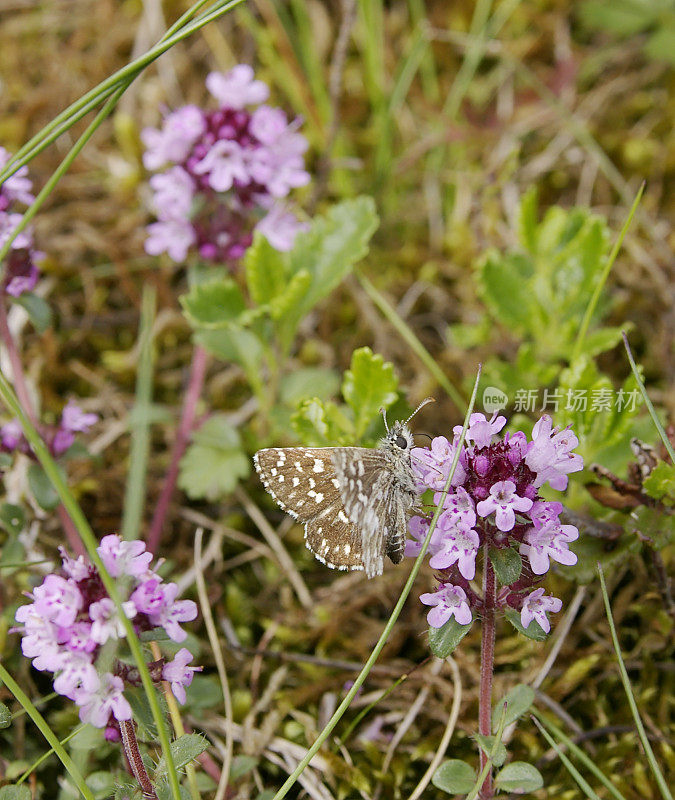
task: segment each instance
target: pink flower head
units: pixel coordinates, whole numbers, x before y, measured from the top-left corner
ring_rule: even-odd
[[[91,426],[95,424],[98,420],[98,415],[94,413],[86,413],[71,399],[64,408],[62,412],[61,427],[70,432],[87,432]]]
[[[18,607],[15,618],[18,622],[23,623],[23,637],[21,643],[23,655],[27,658],[33,659],[33,667],[39,671],[54,671],[60,668],[63,658],[63,654],[59,644],[59,628],[51,621],[45,618],[36,611],[34,603]]]
[[[68,577],[77,582],[83,580],[89,576],[91,569],[90,565],[85,561],[84,556],[79,555],[77,559],[71,558],[63,546],[58,547],[62,560],[62,568]]]
[[[408,530],[413,538],[406,540],[404,554],[408,557],[417,557],[429,530],[430,520],[424,517],[418,516],[412,516],[408,523]],[[436,552],[442,543],[443,535],[443,531],[437,526],[432,536],[428,549],[430,553]]]
[[[450,443],[447,438],[440,436],[432,440],[430,448],[412,448],[411,453],[413,472],[418,480],[418,487],[421,491],[426,488],[430,488],[440,491],[444,489],[456,451],[455,445]],[[466,479],[466,473],[460,456],[451,484],[453,487],[462,485]]]
[[[249,65],[239,64],[226,73],[212,72],[206,77],[206,86],[208,90],[222,106],[234,109],[243,109],[246,105],[262,103],[268,99],[269,89],[265,83],[254,79],[254,71]]]
[[[147,573],[153,558],[152,554],[146,551],[144,542],[138,540],[132,541],[125,541],[115,534],[109,534],[102,538],[97,550],[105,567],[112,577],[118,577],[125,575],[140,578]]]
[[[583,460],[581,456],[571,452],[579,443],[578,439],[569,427],[559,432],[557,428],[552,430],[552,419],[547,415],[543,415],[533,428],[533,440],[524,459],[528,467],[537,474],[535,488],[548,481],[551,487],[558,490],[566,489],[568,482],[568,473],[579,471],[583,469]]]
[[[33,590],[35,612],[59,626],[68,626],[73,623],[83,603],[83,599],[77,586],[73,581],[65,579],[55,574],[48,574],[42,584]]]
[[[163,627],[168,635],[174,642],[183,642],[187,635],[184,630],[180,627],[179,623],[194,620],[198,613],[196,604],[190,600],[176,600],[178,586],[174,583],[164,584],[164,604],[157,612],[149,614],[150,621],[154,625]]]
[[[10,213],[0,212],[0,246],[5,245],[21,222],[23,215],[19,213]],[[11,248],[15,250],[31,249],[33,243],[31,229],[25,229],[12,241]]]
[[[210,149],[204,158],[193,167],[193,171],[198,175],[208,175],[209,184],[216,192],[225,192],[232,188],[236,180],[241,185],[247,185],[250,181],[241,146],[234,140],[222,140],[215,143]]]
[[[282,206],[274,206],[256,227],[276,250],[283,252],[291,250],[294,244],[296,235],[300,232],[308,230],[309,225],[300,221],[294,214],[285,211]]]
[[[84,687],[76,691],[74,698],[80,708],[80,718],[82,722],[90,722],[94,727],[103,728],[108,724],[111,713],[117,721],[124,721],[132,718],[132,709],[123,694],[123,682],[121,678],[110,673],[104,673],[101,678],[99,687],[94,692],[87,691]]]
[[[158,613],[166,605],[165,592],[166,586],[159,577],[153,574],[147,579],[142,582],[133,592],[130,598],[139,612],[150,615]]]
[[[558,613],[562,607],[562,601],[555,597],[544,595],[544,588],[540,587],[531,593],[525,598],[521,612],[521,623],[523,628],[527,628],[534,619],[546,634],[550,632],[550,622],[547,616],[547,612]]]
[[[119,616],[113,600],[107,597],[91,604],[89,608],[89,616],[92,622],[91,629],[91,639],[98,644],[103,644],[110,639],[123,638],[126,634],[123,622]],[[122,608],[127,618],[132,619],[137,613],[136,607],[132,601],[122,602]]]
[[[13,419],[0,427],[0,444],[3,450],[10,452],[15,450],[25,441],[21,425],[18,419]]]
[[[491,442],[492,436],[500,432],[506,423],[506,418],[502,416],[493,415],[491,419],[487,420],[484,414],[478,412],[472,414],[470,418],[470,422],[465,439],[466,443],[474,443],[477,448],[487,447]],[[454,426],[453,431],[456,437],[460,437],[462,430],[462,426]]]
[[[477,532],[464,522],[458,521],[452,529],[444,533],[443,542],[441,546],[428,562],[433,569],[446,569],[457,562],[460,574],[466,579],[471,580],[475,577],[476,559],[480,545],[480,539]]]
[[[89,693],[94,692],[98,689],[100,684],[98,675],[89,655],[82,653],[70,653],[61,663],[59,672],[54,681],[54,688],[57,693],[75,699],[76,693],[81,690]]]
[[[277,141],[286,131],[288,124],[287,117],[284,110],[264,105],[258,108],[252,113],[250,122],[249,129],[259,142],[265,145],[270,145]]]
[[[24,165],[8,178],[0,185],[0,210],[4,210],[10,202],[15,201],[25,205],[32,204],[34,197],[32,193],[32,183],[28,176],[28,168]],[[0,146],[0,170],[3,169],[10,159],[10,153],[4,148]],[[3,204],[3,199],[7,204]]]
[[[40,274],[38,268],[34,262],[35,254],[34,252],[31,259],[28,250],[22,250],[18,253],[19,257],[14,259],[10,256],[8,260],[7,275],[8,279],[5,290],[10,296],[18,297],[27,292],[32,292],[36,287]]]
[[[164,120],[162,129],[147,128],[142,131],[141,138],[146,148],[143,158],[143,162],[146,169],[153,170],[160,168],[169,162],[180,163],[187,158],[194,144],[206,130],[206,123],[203,112],[196,106],[188,105],[168,114]]]
[[[154,222],[147,226],[146,230],[148,234],[144,245],[146,252],[150,255],[159,255],[165,251],[174,262],[182,262],[186,259],[189,249],[198,240],[195,231],[189,220],[183,219],[167,219]]]
[[[579,534],[577,528],[571,525],[561,525],[557,522],[551,522],[540,528],[530,528],[525,535],[524,541],[519,548],[519,552],[528,557],[533,573],[537,575],[543,574],[550,568],[549,559],[565,565],[574,565],[577,561],[577,555],[569,550],[568,543],[577,539]]]
[[[509,480],[499,481],[490,487],[490,496],[477,504],[476,509],[479,515],[484,518],[495,512],[495,524],[500,531],[509,531],[515,526],[515,511],[528,512],[532,506],[533,502],[530,498],[519,497],[516,493],[516,484]]]
[[[444,505],[444,510],[440,516],[438,522],[439,527],[443,530],[452,530],[457,523],[461,522],[470,527],[474,526],[477,518],[473,499],[464,488],[460,486],[452,493],[447,494]],[[443,493],[439,492],[434,495],[434,503],[439,504]]]
[[[185,689],[191,685],[195,672],[203,670],[201,666],[187,666],[193,658],[192,653],[185,648],[181,648],[176,654],[173,660],[165,664],[162,671],[162,678],[166,681],[170,682],[172,692],[180,704],[186,703],[186,694]]]
[[[423,604],[435,607],[427,613],[427,619],[430,627],[439,628],[446,624],[453,615],[459,625],[466,625],[471,622],[472,616],[467,600],[466,592],[461,587],[446,583],[442,583],[437,591],[433,593],[425,593],[420,596],[420,600]]]
[[[164,172],[157,174],[150,178],[150,185],[154,192],[154,205],[160,219],[177,219],[188,217],[190,213],[195,189],[194,180],[182,166],[175,166]]]

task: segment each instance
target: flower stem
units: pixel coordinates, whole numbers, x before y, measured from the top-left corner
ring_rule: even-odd
[[[492,682],[494,667],[495,621],[496,591],[496,578],[486,543],[484,547],[483,600],[480,681],[479,708],[479,731],[482,736],[491,736],[491,712]],[[480,794],[481,800],[490,800],[493,796],[492,774],[490,770],[486,777]],[[480,755],[480,764],[481,770],[485,766],[488,756],[481,748]]]
[[[134,725],[133,720],[125,720],[119,722],[124,751],[131,770],[141,789],[144,800],[157,800],[157,796],[142,759],[135,734]]]
[[[171,453],[170,465],[152,520],[146,542],[148,551],[156,553],[160,542],[170,503],[177,481],[180,461],[187,447],[195,421],[197,404],[203,388],[206,370],[207,352],[203,347],[197,345],[193,352],[189,381],[181,413],[181,418]]]

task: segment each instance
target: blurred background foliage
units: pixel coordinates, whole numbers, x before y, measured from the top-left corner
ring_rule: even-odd
[[[89,143],[36,221],[38,243],[47,255],[43,290],[54,312],[54,324],[42,335],[19,323],[26,371],[38,386],[46,418],[57,413],[68,394],[82,396],[103,421],[90,448],[93,458],[69,465],[70,481],[101,536],[121,525],[138,354],[136,343],[142,286],[156,287],[154,401],[147,520],[167,465],[195,336],[212,354],[200,413],[209,414],[183,464],[180,484],[187,494],[174,504],[166,557],[175,569],[189,569],[194,526],[205,525],[221,543],[208,566],[209,599],[227,634],[226,658],[234,673],[235,719],[260,737],[242,735],[235,784],[245,797],[280,782],[281,770],[262,755],[274,735],[306,747],[354,672],[338,662],[363,663],[402,584],[395,568],[376,581],[329,573],[303,548],[302,533],[265,498],[244,456],[263,444],[371,441],[378,435],[376,407],[364,409],[352,376],[375,380],[395,415],[428,394],[438,399],[417,420],[417,429],[444,435],[460,421],[478,360],[485,364],[483,386],[498,386],[513,400],[517,389],[634,388],[619,335],[626,329],[658,413],[668,422],[675,408],[674,312],[675,12],[668,0],[504,0],[500,2],[252,0],[164,56],[127,91],[112,121]],[[199,280],[143,252],[144,226],[150,219],[139,131],[158,122],[161,108],[205,100],[204,75],[247,61],[272,88],[274,102],[303,117],[313,183],[297,194],[308,215],[331,215],[360,203],[363,238],[328,292],[317,292],[294,321],[272,311],[276,299],[255,283],[255,261],[276,258],[258,239],[239,273],[225,281],[232,314],[267,307],[216,331]],[[50,1],[5,0],[0,12],[0,145],[14,151],[67,104],[153,43],[188,4],[153,0]],[[662,505],[619,507],[581,487],[596,480],[587,470],[571,488],[570,506],[601,521],[582,531],[585,570],[564,574],[590,582],[597,557],[612,565],[613,606],[636,693],[661,757],[672,771],[672,602],[666,577],[672,563],[672,482],[666,474],[644,491]],[[636,753],[632,727],[612,659],[597,585],[579,590],[560,575],[551,580],[553,594],[584,603],[543,686],[548,707],[559,712],[628,799],[657,796]],[[453,694],[450,679],[424,663],[370,712],[344,743],[325,754],[325,777],[335,797],[408,796],[438,744]],[[586,458],[623,478],[634,459],[632,436],[655,445],[656,433],[641,409],[605,416],[563,411],[555,421],[575,426]],[[352,715],[427,657],[422,611],[411,601]],[[546,652],[506,628],[497,652],[496,694],[540,671]],[[472,633],[455,654],[464,685],[464,704],[452,747],[459,758],[473,755],[478,638]],[[254,498],[276,526],[312,596],[311,614],[297,598],[283,569],[264,550],[247,504]],[[536,762],[546,776],[547,796],[580,797],[533,728],[522,725],[511,746],[515,756]],[[646,190],[581,348],[576,351],[578,327],[602,267],[643,179]],[[457,392],[451,400],[357,280],[359,273],[371,280],[426,348]],[[188,711],[209,732],[218,732],[217,683],[207,669],[193,684]],[[78,129],[31,162],[31,176],[40,187],[63,156]],[[95,759],[77,736],[70,746],[90,768],[116,762],[116,748],[101,743]],[[62,540],[58,521],[37,513],[39,548],[47,552]],[[412,703],[426,694],[384,770],[386,750]],[[55,703],[48,718],[63,736],[73,728],[74,710]],[[16,561],[17,520],[4,515],[4,561]],[[43,750],[27,727],[16,754],[26,765]],[[22,664],[19,678],[39,694],[46,686]],[[232,337],[257,336],[242,348],[247,358],[233,358]],[[49,759],[38,775],[44,786],[57,768]],[[531,425],[538,413],[514,417],[515,426]],[[269,659],[246,651],[254,647],[271,650]],[[4,628],[0,643],[15,649]]]

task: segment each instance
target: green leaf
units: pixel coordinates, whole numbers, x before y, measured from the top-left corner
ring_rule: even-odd
[[[234,323],[240,320],[246,309],[244,298],[237,284],[231,278],[220,280],[215,280],[192,286],[188,293],[180,297],[180,301],[186,316],[195,327],[202,328],[220,328]]]
[[[168,780],[164,779],[157,782],[154,788],[157,795],[158,800],[175,800],[175,796]],[[184,786],[180,784],[179,789],[180,800],[191,800],[191,796],[189,790]],[[134,796],[132,792],[132,797]]]
[[[12,717],[11,713],[9,709],[5,704],[0,702],[0,729],[5,729],[10,727],[12,721]]]
[[[501,549],[492,548],[489,552],[489,556],[494,568],[497,578],[502,585],[508,585],[514,583],[520,575],[522,570],[522,559],[519,553],[514,549],[510,547]]]
[[[594,357],[600,354],[612,349],[621,342],[623,331],[627,331],[631,326],[627,324],[621,327],[604,327],[590,332],[586,337],[580,352],[590,357]]]
[[[306,269],[302,269],[295,273],[282,293],[279,294],[270,304],[270,313],[273,319],[279,320],[289,316],[297,319],[296,310],[303,304],[303,299],[306,295],[312,283],[312,276]]]
[[[23,509],[19,506],[8,503],[3,503],[0,507],[0,526],[6,530],[10,534],[18,535],[23,529],[25,525],[25,514]]]
[[[538,247],[538,192],[536,186],[532,185],[523,196],[520,203],[517,223],[519,239],[525,251],[533,255],[536,254]]]
[[[437,788],[450,794],[466,794],[471,791],[476,781],[477,777],[474,769],[467,763],[458,759],[451,759],[442,763],[432,777],[432,784]]]
[[[342,389],[343,396],[354,412],[355,424],[355,433],[357,440],[362,437],[372,419],[378,415],[381,408],[386,408],[396,400],[398,383],[392,363],[386,362],[380,354],[375,355],[367,346],[353,352],[350,369],[345,372]]]
[[[656,6],[649,2],[642,2],[642,0],[586,0],[580,7],[580,15],[583,22],[589,27],[600,28],[622,36],[632,35],[648,28],[654,22]]]
[[[523,715],[531,706],[535,698],[535,694],[532,688],[524,684],[518,684],[509,691],[503,699],[495,704],[492,715],[492,728],[496,729],[501,719],[504,703],[507,704],[505,715],[504,726],[507,726]]]
[[[60,501],[59,496],[41,465],[33,463],[28,467],[28,481],[30,489],[37,503],[45,510],[50,511],[56,508]],[[64,481],[67,480],[63,469],[59,466]]]
[[[516,254],[500,254],[495,251],[489,251],[478,265],[478,280],[482,298],[494,316],[503,324],[516,333],[523,333],[532,329],[538,319],[531,289],[527,282],[532,272],[531,262],[526,257]]]
[[[269,304],[283,292],[287,283],[287,269],[284,262],[284,256],[270,244],[264,235],[256,231],[252,245],[247,249],[244,261],[244,266],[248,290],[253,301],[259,306]]]
[[[489,756],[495,746],[495,736],[485,736],[478,733],[473,735],[474,740],[476,741],[481,750],[482,750]],[[507,755],[507,751],[503,743],[499,742],[496,747],[492,762],[496,767],[500,767],[506,759]]]
[[[664,504],[670,506],[675,505],[675,466],[661,461],[652,471],[643,483],[643,488],[646,494],[654,499],[659,501]]]
[[[247,755],[238,755],[233,758],[230,773],[230,778],[235,781],[252,771],[259,763],[259,759],[255,757]]]
[[[114,789],[118,782],[115,776],[106,771],[96,771],[87,776],[86,783],[93,792],[95,800],[107,800],[113,793]]]
[[[280,396],[282,401],[290,406],[295,406],[301,401],[309,397],[316,397],[322,400],[326,400],[334,396],[339,388],[339,377],[336,371],[332,369],[319,367],[308,367],[297,369],[282,377],[280,389]]]
[[[251,331],[235,328],[228,329],[206,330],[198,330],[195,334],[195,341],[200,344],[209,352],[222,360],[239,364],[245,369],[247,373],[251,371],[255,372],[259,371],[263,356],[263,348],[259,339]]]
[[[520,618],[520,614],[512,608],[508,608],[504,614],[513,627],[526,637],[536,641],[544,641],[548,634],[545,633],[535,619],[531,621],[526,629],[522,624]]]
[[[668,64],[675,65],[675,25],[672,21],[670,26],[664,26],[655,31],[650,37],[644,46],[644,51],[647,56],[653,59],[667,62]]]
[[[305,446],[327,446],[340,444],[347,440],[353,443],[354,437],[353,425],[336,404],[330,401],[323,401],[318,398],[313,398],[301,402],[297,410],[291,417],[291,425]]]
[[[195,760],[201,753],[205,752],[209,745],[208,740],[203,736],[196,734],[184,734],[171,742],[171,749],[176,769],[180,769]],[[156,778],[162,778],[167,774],[166,764],[163,755],[157,766],[155,773]]]
[[[32,324],[39,333],[43,333],[52,325],[52,310],[48,303],[42,298],[30,292],[26,292],[18,297],[12,298],[13,302],[21,306],[25,309]]]
[[[532,765],[525,762],[512,762],[502,769],[497,775],[495,779],[495,785],[505,792],[511,792],[517,794],[522,794],[539,790],[544,785],[543,778],[537,769]]]
[[[242,449],[239,433],[227,420],[223,415],[216,414],[209,418],[192,437],[192,442],[181,460],[178,484],[191,499],[206,499],[212,501],[219,499],[233,490],[240,479],[247,477],[250,472],[250,459]]]
[[[355,263],[366,255],[370,238],[376,229],[379,221],[372,198],[364,196],[344,201],[331,207],[325,216],[319,216],[315,218],[309,231],[297,234],[293,249],[289,255],[290,273],[294,275],[301,270],[307,270],[311,276],[311,284],[302,301],[295,310],[295,317],[299,320],[320,300],[329,294],[349,273]]]
[[[0,787],[0,800],[31,800],[32,795],[29,787],[25,784],[18,785],[11,785]]]
[[[445,658],[451,654],[471,628],[473,621],[466,625],[460,625],[453,616],[440,628],[436,628],[430,627],[428,632],[429,648],[434,655],[440,658]]]

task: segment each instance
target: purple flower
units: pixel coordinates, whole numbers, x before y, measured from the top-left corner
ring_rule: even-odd
[[[91,631],[91,639],[98,644],[103,644],[110,639],[123,638],[126,634],[123,622],[112,599],[106,597],[91,604],[89,608],[89,616],[92,622]],[[122,602],[122,608],[127,618],[133,619],[138,611],[132,601]]]
[[[22,220],[22,214],[18,213],[12,213],[0,212],[0,246],[5,245]],[[12,243],[11,248],[15,250],[28,250],[33,246],[31,230],[28,228],[19,233]]]
[[[562,607],[562,601],[555,597],[544,595],[544,588],[540,587],[532,592],[524,601],[521,613],[521,623],[524,628],[528,628],[533,619],[536,621],[545,633],[550,633],[550,624],[546,612],[558,613]]]
[[[176,166],[164,172],[153,176],[150,180],[150,185],[154,192],[154,204],[160,219],[181,219],[190,215],[195,187],[195,182],[188,172],[182,167]]]
[[[131,541],[125,541],[115,534],[104,536],[97,548],[98,553],[106,569],[112,577],[119,577],[125,575],[140,578],[147,573],[153,558],[152,553],[146,551],[145,543],[139,540]]]
[[[446,569],[457,562],[461,576],[470,581],[475,577],[476,565],[476,558],[480,545],[479,534],[463,521],[458,521],[454,527],[445,533],[442,545],[432,557],[429,562],[430,566],[435,569]]]
[[[417,557],[421,550],[422,545],[427,535],[430,524],[430,520],[424,517],[414,516],[409,521],[408,528],[413,540],[406,540],[404,554],[408,557]],[[429,545],[428,552],[435,552],[441,547],[443,536],[443,531],[437,526],[433,534]]]
[[[525,457],[526,464],[537,476],[534,487],[538,487],[548,481],[551,487],[558,490],[563,490],[567,488],[568,480],[567,473],[583,470],[583,460],[581,456],[571,452],[580,443],[574,433],[568,428],[558,432],[557,428],[552,430],[552,421],[548,415],[543,415],[533,428],[533,440]]]
[[[195,672],[203,670],[201,666],[187,666],[193,658],[192,653],[185,648],[181,648],[176,654],[173,660],[165,664],[162,671],[162,678],[166,681],[170,682],[172,692],[180,704],[186,703],[186,694],[185,689],[191,685]]]
[[[483,413],[473,413],[470,417],[470,423],[468,427],[465,439],[466,443],[473,443],[479,448],[483,448],[489,446],[493,436],[499,433],[506,423],[506,417],[493,415],[488,421]],[[462,426],[454,426],[453,431],[456,437],[460,437],[462,430]]]
[[[22,428],[18,419],[13,419],[0,427],[0,445],[4,451],[12,452],[16,449],[25,441]]]
[[[291,213],[284,211],[283,207],[274,206],[256,227],[266,238],[271,245],[279,251],[284,252],[291,251],[298,233],[309,229],[309,225],[300,221],[296,216]]]
[[[89,576],[91,568],[85,561],[84,556],[80,555],[76,560],[70,557],[63,546],[59,546],[59,550],[62,560],[62,569],[68,576],[76,582],[86,579]]]
[[[150,255],[157,255],[166,252],[173,261],[180,262],[185,260],[190,247],[197,242],[196,233],[188,220],[168,219],[149,224],[146,230],[148,234],[145,243],[145,250]]]
[[[515,526],[515,511],[524,512],[529,511],[533,503],[531,499],[520,497],[516,494],[516,484],[509,480],[497,482],[490,487],[490,497],[478,503],[476,509],[480,517],[488,517],[494,510],[496,526],[502,531],[509,531]]]
[[[270,145],[276,142],[286,130],[288,123],[286,114],[282,109],[269,107],[264,105],[256,109],[251,116],[249,127],[250,132],[261,143],[265,145]]]
[[[53,574],[48,574],[41,585],[35,588],[33,593],[35,612],[59,626],[68,626],[73,623],[83,603],[83,599],[77,586],[74,582]]]
[[[28,168],[24,165],[8,178],[0,185],[0,210],[4,210],[8,206],[10,202],[15,201],[25,205],[32,204],[34,197],[32,193],[32,183],[28,176]],[[10,153],[4,148],[0,146],[0,170],[3,169],[10,159]]]
[[[99,687],[100,683],[96,668],[92,665],[90,656],[82,653],[71,653],[62,661],[58,675],[54,678],[54,688],[56,692],[74,700],[79,690],[89,693],[96,692]]]
[[[18,622],[23,623],[23,636],[21,644],[23,655],[28,658],[33,658],[33,667],[39,671],[54,671],[59,668],[63,660],[63,653],[59,645],[58,627],[36,611],[34,603],[18,607],[15,618]]]
[[[519,549],[520,553],[528,557],[533,572],[537,575],[544,574],[550,567],[549,558],[564,565],[574,565],[577,561],[577,555],[569,550],[568,543],[577,539],[579,534],[577,528],[571,525],[561,525],[557,522],[551,522],[540,528],[530,528],[525,535],[524,540]]]
[[[449,531],[453,529],[457,523],[461,522],[469,527],[473,527],[477,520],[474,503],[471,497],[464,488],[459,486],[454,493],[448,493],[445,500],[444,509],[438,520],[438,526],[443,530]],[[434,494],[434,504],[440,503],[442,492]]]
[[[97,643],[92,636],[92,625],[84,620],[76,622],[71,626],[59,629],[59,640],[61,644],[69,650],[76,652],[87,653],[93,652],[97,648]]]
[[[243,150],[236,141],[221,140],[214,144],[203,159],[194,166],[193,171],[198,175],[208,175],[208,183],[215,191],[225,192],[232,188],[236,180],[242,185],[249,184],[249,177],[243,157]]]
[[[180,163],[187,158],[194,144],[206,130],[206,123],[203,112],[196,106],[188,105],[168,114],[164,120],[162,129],[147,128],[142,131],[141,138],[146,148],[143,158],[144,166],[150,170],[158,169],[170,162]]]
[[[80,707],[80,718],[82,722],[90,722],[94,727],[102,728],[106,726],[111,714],[119,721],[124,721],[132,718],[132,709],[123,694],[123,682],[121,678],[110,673],[104,673],[101,677],[99,688],[92,692],[82,688],[75,692],[75,701]]]
[[[226,73],[212,72],[206,77],[206,86],[208,90],[222,106],[237,109],[242,109],[247,105],[262,103],[266,101],[269,95],[269,89],[265,83],[254,79],[254,71],[249,65],[239,64]]]
[[[413,472],[419,480],[419,489],[430,488],[439,491],[443,491],[456,451],[455,445],[450,443],[447,438],[440,436],[433,439],[430,448],[413,448],[411,452]],[[464,483],[467,475],[460,460],[457,465],[452,481],[451,486],[458,486]]]
[[[420,600],[424,605],[435,606],[427,613],[427,619],[430,627],[439,628],[446,624],[453,615],[459,625],[465,625],[471,623],[472,615],[467,600],[466,592],[460,587],[447,583],[442,583],[437,591],[433,593],[425,593],[420,596]]]
[[[165,586],[162,582],[161,578],[153,574],[133,591],[130,598],[139,612],[150,615],[159,613],[165,604]]]
[[[174,642],[183,642],[187,635],[178,623],[195,620],[198,613],[196,604],[190,600],[176,600],[178,586],[174,583],[169,583],[163,586],[164,602],[157,612],[149,614],[149,618],[152,624],[163,627],[168,635]]]
[[[30,253],[28,249],[23,249],[19,250],[12,250],[9,256],[6,271],[6,284],[5,289],[6,293],[14,297],[18,297],[24,293],[33,291],[37,284],[40,273],[33,259],[36,257],[36,253]]]

